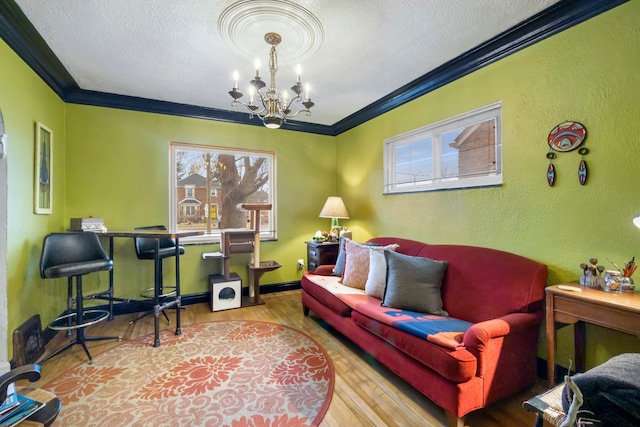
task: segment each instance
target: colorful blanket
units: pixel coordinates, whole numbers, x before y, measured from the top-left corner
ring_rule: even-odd
[[[473,324],[469,322],[454,318],[432,315],[380,306],[380,300],[363,293],[335,293],[336,297],[353,309],[373,319],[436,344],[452,350],[464,349],[463,338],[464,334]]]

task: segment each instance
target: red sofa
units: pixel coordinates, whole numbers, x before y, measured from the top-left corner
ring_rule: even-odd
[[[459,349],[445,347],[376,320],[373,316],[345,303],[331,289],[331,284],[340,279],[331,276],[333,266],[321,266],[313,273],[306,271],[301,281],[303,312],[307,316],[310,310],[445,410],[449,425],[463,426],[466,414],[530,387],[536,381],[536,356],[540,325],[543,317],[543,298],[548,274],[546,266],[518,255],[487,248],[456,245],[431,245],[401,238],[379,237],[369,241],[380,245],[399,244],[396,252],[411,256],[422,257],[448,262],[441,288],[443,308],[453,318],[473,323],[464,333]]]

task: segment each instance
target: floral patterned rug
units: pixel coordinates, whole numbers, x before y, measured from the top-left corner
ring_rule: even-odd
[[[53,426],[233,426],[262,427],[316,426],[321,421],[330,403],[334,384],[334,369],[328,354],[316,341],[306,334],[284,325],[254,321],[224,321],[185,326],[177,337],[172,329],[161,332],[161,347],[152,348],[153,334],[123,344],[95,357],[93,366],[85,363],[66,372],[42,387],[58,395],[62,403],[61,412]]]

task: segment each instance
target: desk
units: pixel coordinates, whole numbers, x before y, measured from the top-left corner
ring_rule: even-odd
[[[575,364],[576,372],[584,372],[585,338],[585,322],[634,335],[640,338],[640,295],[636,293],[608,293],[603,291],[585,287],[580,287],[578,283],[569,283],[569,285],[581,288],[581,292],[568,291],[559,289],[558,285],[546,287],[546,332],[547,354],[547,371],[549,388],[553,388],[555,381],[555,355],[556,323],[569,324],[574,324]]]
[[[154,294],[153,303],[154,307],[155,337],[153,346],[156,347],[160,346],[159,333],[159,316],[162,310],[176,306],[176,335],[181,334],[180,319],[180,305],[181,301],[180,284],[180,269],[179,238],[192,236],[203,235],[203,231],[192,230],[172,232],[165,230],[133,230],[129,231],[109,231],[98,234],[109,238],[109,256],[113,261],[113,239],[117,237],[134,238],[138,237],[143,238],[156,238],[156,256],[154,260]],[[160,246],[160,239],[167,238],[175,239],[176,245],[176,253],[175,257],[176,269],[176,293],[175,298],[160,305],[160,285],[159,278],[162,273],[160,266],[160,260],[158,256]],[[117,298],[113,296],[113,283],[114,273],[112,268],[109,274],[109,299],[111,318],[113,315],[113,301],[130,301]]]

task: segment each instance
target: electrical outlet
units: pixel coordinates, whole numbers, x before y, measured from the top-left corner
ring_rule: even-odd
[[[298,259],[297,262],[297,270],[303,270],[305,267],[305,263],[303,259]]]

